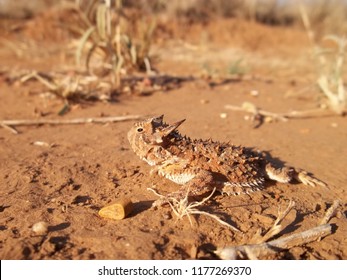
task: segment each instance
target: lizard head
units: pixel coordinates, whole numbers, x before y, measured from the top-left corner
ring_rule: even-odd
[[[134,124],[128,133],[128,139],[132,148],[138,155],[143,151],[148,151],[149,148],[155,146],[161,146],[165,141],[165,139],[181,125],[185,120],[179,121],[170,125],[163,122],[164,115],[155,117],[149,118]]]

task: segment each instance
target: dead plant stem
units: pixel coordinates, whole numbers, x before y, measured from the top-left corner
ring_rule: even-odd
[[[277,239],[272,241],[259,244],[249,245],[244,245],[231,247],[219,248],[214,252],[223,259],[237,259],[241,254],[242,258],[252,256],[252,259],[256,259],[265,255],[288,249],[293,247],[303,245],[320,239],[332,233],[332,225],[328,224],[324,224],[310,229],[303,232],[293,234],[287,237]]]
[[[112,117],[80,118],[64,120],[64,119],[59,120],[55,119],[56,120],[48,119],[26,120],[4,120],[0,121],[0,124],[2,127],[7,126],[27,126],[36,125],[49,124],[53,125],[72,124],[96,123],[104,123],[117,122],[140,119],[143,116],[137,115],[130,115],[128,116],[114,116]]]

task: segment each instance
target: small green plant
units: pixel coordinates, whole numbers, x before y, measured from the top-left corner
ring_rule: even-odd
[[[105,0],[101,2],[95,0],[91,0],[85,13],[80,13],[86,26],[85,30],[80,40],[76,53],[76,61],[77,65],[82,65],[82,59],[83,51],[87,49],[84,63],[90,73],[104,76],[113,72],[113,80],[117,88],[121,82],[121,73],[125,73],[130,70],[151,70],[149,55],[152,34],[155,26],[153,22],[144,28],[142,28],[142,37],[138,40],[131,36],[126,34],[125,29],[130,20],[124,13],[121,0],[116,0],[113,6],[110,0]]]
[[[209,78],[213,77],[220,76],[220,74],[218,70],[212,66],[211,66],[209,62],[204,62],[202,65],[202,69],[203,75]]]
[[[242,65],[243,60],[242,57],[231,62],[228,68],[228,73],[232,75],[242,75],[246,74],[247,70],[246,67]]]

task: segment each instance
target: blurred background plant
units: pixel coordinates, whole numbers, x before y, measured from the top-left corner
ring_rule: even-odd
[[[322,44],[319,44],[314,31],[305,6],[300,3],[299,8],[303,23],[307,33],[307,35],[312,45],[313,54],[317,67],[317,79],[316,81],[320,89],[327,99],[329,108],[337,114],[344,115],[347,110],[347,94],[344,83],[345,54],[347,45],[347,40],[346,36],[330,35],[323,36]],[[323,43],[331,43],[327,46],[324,46]]]
[[[248,72],[248,68],[245,66],[244,65],[243,60],[242,58],[238,58],[234,60],[229,64],[228,71],[228,73],[232,75],[243,75],[247,73]]]
[[[318,76],[317,82],[321,90],[325,95],[328,99],[328,104],[331,109],[338,114],[344,115],[347,110],[347,94],[343,78],[343,74],[346,49],[347,41],[346,37],[340,37],[333,35],[325,36],[325,40],[329,40],[335,44],[335,48],[322,48],[317,54],[320,65],[320,72]]]
[[[102,76],[112,73],[113,81],[116,87],[120,87],[121,83],[121,75],[134,71],[142,71],[151,72],[151,65],[149,53],[151,44],[151,40],[155,25],[154,19],[148,24],[141,22],[139,25],[140,32],[134,32],[135,27],[131,25],[132,19],[123,12],[122,0],[113,1],[109,0],[100,1],[96,0],[76,0],[76,4],[79,10],[84,26],[84,31],[82,35],[76,51],[76,61],[77,65],[84,65],[91,74]],[[140,33],[139,38],[134,38],[137,33]]]

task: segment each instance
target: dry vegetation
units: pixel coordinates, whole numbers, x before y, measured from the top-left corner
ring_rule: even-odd
[[[312,46],[312,57],[317,66],[317,84],[327,99],[327,106],[333,111],[342,115],[346,112],[345,67],[346,37],[347,27],[345,15],[347,10],[347,4],[340,0],[328,1],[324,0],[314,1],[305,0],[291,1],[258,1],[254,0],[242,1],[227,1],[223,0],[211,1],[200,0],[180,1],[163,1],[159,0],[139,1],[122,1],[72,0],[59,2],[56,12],[69,11],[73,16],[63,26],[78,40],[74,44],[74,52],[76,64],[75,73],[40,73],[32,72],[19,78],[24,83],[33,78],[45,85],[50,92],[68,101],[80,98],[111,101],[118,93],[138,93],[143,94],[174,87],[169,85],[172,80],[168,79],[157,80],[158,75],[152,62],[151,46],[161,33],[157,33],[169,19],[180,22],[184,25],[198,23],[206,24],[217,18],[241,18],[270,25],[297,26],[305,28]],[[29,5],[24,1],[14,8],[9,0],[3,2],[2,15],[18,17],[21,10],[27,11],[29,17],[53,3],[50,1],[38,1]],[[236,58],[230,65],[225,74],[216,73],[208,64],[203,65],[209,77],[228,78],[227,76],[242,76],[250,71],[243,64],[243,58]],[[13,50],[20,56],[30,51],[28,46],[3,38],[2,43]],[[153,78],[147,80],[133,76],[142,72]],[[328,40],[332,41],[335,46],[324,44]],[[294,113],[295,117],[307,114]]]

